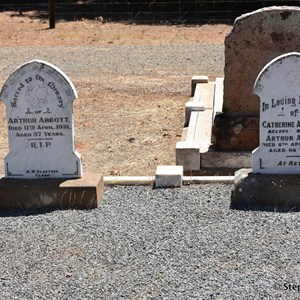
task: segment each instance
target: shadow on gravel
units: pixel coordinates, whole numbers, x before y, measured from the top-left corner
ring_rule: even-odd
[[[300,208],[298,207],[287,206],[283,207],[277,206],[273,206],[253,205],[242,205],[232,204],[231,202],[230,209],[231,209],[243,211],[254,211],[259,212],[259,211],[263,212],[278,213],[285,213],[300,212]]]
[[[47,214],[52,212],[56,210],[54,209],[30,209],[26,210],[26,209],[24,210],[1,210],[0,213],[0,218],[13,217],[18,217],[23,216],[23,217],[40,215]]]

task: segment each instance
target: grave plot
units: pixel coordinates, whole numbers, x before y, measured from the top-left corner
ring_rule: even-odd
[[[264,8],[237,18],[231,32],[225,39],[225,61],[224,78],[218,78],[212,82],[193,80],[196,86],[192,100],[186,104],[186,127],[183,131],[183,139],[176,146],[176,163],[184,166],[184,172],[196,171],[235,170],[242,168],[250,168],[252,164],[252,151],[259,146],[259,97],[252,92],[257,77],[266,64],[277,57],[286,53],[300,50],[300,30],[298,25],[300,17],[300,8],[284,6]]]
[[[0,96],[6,107],[9,144],[9,152],[4,161],[6,174],[4,178],[0,178],[0,209],[54,208],[76,208],[87,209],[99,207],[103,191],[103,174],[82,174],[81,158],[74,150],[74,131],[72,103],[77,96],[74,86],[65,74],[55,66],[43,61],[37,60],[27,63],[20,67],[9,76],[2,89]]]

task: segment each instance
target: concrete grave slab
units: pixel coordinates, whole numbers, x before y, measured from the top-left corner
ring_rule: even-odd
[[[74,133],[72,103],[77,96],[75,88],[67,76],[60,70],[56,67],[43,61],[36,60],[25,64],[13,72],[5,83],[0,94],[0,98],[4,103],[6,107],[9,145],[9,153],[5,159],[5,174],[7,178],[20,178],[24,179],[49,178],[80,178],[82,175],[82,167],[80,157],[74,149]]]

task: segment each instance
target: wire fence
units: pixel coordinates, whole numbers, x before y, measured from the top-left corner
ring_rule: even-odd
[[[130,21],[142,23],[156,23],[160,22],[167,23],[197,23],[220,22],[232,22],[235,18],[243,13],[249,12],[264,7],[276,5],[279,6],[283,5],[300,6],[300,0],[296,1],[275,1],[267,0],[263,1],[253,0],[189,0],[185,1],[167,0],[146,0],[124,1],[120,0],[116,1],[112,0],[56,0],[55,5],[56,19],[79,20],[83,18],[90,19],[96,19],[116,21]],[[9,10],[22,12],[29,11],[36,11],[38,16],[42,16],[46,17],[48,12],[48,0],[25,1],[19,0],[16,1],[2,0],[0,6],[0,10]]]

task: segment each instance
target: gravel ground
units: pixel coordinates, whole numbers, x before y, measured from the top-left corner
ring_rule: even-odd
[[[180,189],[154,189],[150,187],[106,187],[101,208],[89,211],[78,211],[74,210],[47,212],[0,212],[0,227],[1,232],[0,249],[0,299],[256,299],[299,299],[299,291],[293,289],[293,284],[300,285],[299,250],[300,214],[294,212],[282,213],[274,211],[242,210],[230,210],[230,193],[232,186],[217,184],[184,187]]]
[[[67,74],[72,80],[81,79],[90,79],[90,77],[101,77],[111,75],[115,76],[122,75],[149,75],[158,74],[169,76],[189,76],[203,74],[214,77],[214,76],[223,74],[224,58],[224,45],[198,45],[173,45],[129,46],[81,46],[31,47],[18,47],[0,48],[0,55],[1,77],[7,78],[14,69],[28,61],[35,59],[41,59],[49,62],[57,66]]]

